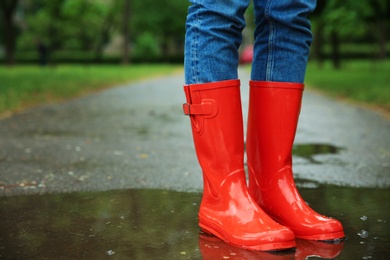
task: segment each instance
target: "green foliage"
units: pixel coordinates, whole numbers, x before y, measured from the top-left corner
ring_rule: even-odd
[[[26,1],[23,7],[24,11],[24,16],[26,27],[22,32],[18,44],[18,49],[31,49],[34,45],[34,40],[40,40],[46,43],[52,50],[64,48],[67,49],[84,49],[93,48],[96,43],[99,39],[98,36],[106,15],[108,15],[110,6],[100,1],[76,0],[58,0],[54,1],[48,0],[40,0],[38,1]]]
[[[145,60],[152,60],[159,56],[161,53],[158,42],[155,36],[151,33],[146,32],[142,34],[135,40],[135,45],[133,53],[135,53],[133,55],[139,58],[141,58]]]
[[[318,0],[316,9],[311,18],[313,26],[314,40],[312,47],[313,55],[320,63],[324,60],[325,56],[331,57],[334,67],[340,69],[341,67],[341,61],[346,55],[342,49],[344,44],[370,44],[376,49],[364,57],[369,58],[373,58],[386,59],[388,50],[386,46],[388,41],[387,36],[390,32],[390,5],[388,0],[363,0],[359,1],[349,0],[344,1],[334,0]],[[331,51],[325,54],[323,49],[327,46],[331,46]],[[362,55],[348,54],[349,57],[357,57]]]
[[[96,57],[101,57],[101,53],[105,44],[122,34],[123,22],[123,12],[124,0],[93,1],[89,0],[26,0],[21,2],[18,15],[20,19],[19,27],[21,32],[17,42],[17,52],[28,50],[35,50],[38,41],[45,43],[48,47],[51,53],[60,50],[75,50],[94,51]],[[134,54],[137,58],[143,56],[146,60],[168,54],[167,49],[175,49],[182,52],[177,46],[182,46],[184,40],[186,15],[189,2],[184,0],[169,0],[163,1],[141,0],[130,0],[131,6],[129,24],[131,46],[135,45]],[[121,49],[116,49],[119,54]]]
[[[390,6],[387,0],[363,0],[359,1],[349,0],[345,1],[333,0],[319,0],[318,3],[317,9],[314,15],[314,23],[323,23],[326,36],[329,36],[332,32],[336,32],[341,37],[345,39],[349,38],[358,38],[370,33],[370,31],[376,24],[372,22],[379,20],[383,23],[389,24],[388,14]]]
[[[147,0],[133,0],[132,10],[131,27],[135,37],[141,34],[145,31],[161,36],[169,36],[175,35],[179,37],[184,36],[185,30],[185,20],[189,3],[187,0],[167,0],[163,1]]]
[[[367,6],[364,0],[358,2],[354,1],[345,1],[329,0],[324,10],[323,14],[323,18],[325,21],[324,32],[325,30],[325,36],[329,37],[332,32],[335,31],[342,37],[347,37],[353,35],[361,35],[365,30],[365,23],[361,23],[363,22],[362,16],[366,16],[365,14],[367,9],[363,8]]]
[[[51,53],[66,50],[80,50],[94,53],[95,61],[102,61],[104,45],[116,39],[118,35],[123,35],[124,5],[124,0],[22,0],[19,4],[14,20],[19,32],[17,39],[16,56],[26,50],[35,50],[38,41],[44,42],[49,48]],[[386,0],[363,0],[359,1],[349,0],[344,1],[334,0],[318,0],[317,9],[311,17],[315,31],[315,37],[319,38],[320,44],[316,44],[317,48],[315,52],[317,56],[321,56],[323,46],[332,42],[332,58],[342,55],[338,48],[346,42],[362,42],[380,46],[375,55],[385,59],[387,52],[386,45],[390,31],[390,2]],[[151,59],[148,55],[161,60],[165,60],[172,55],[181,56],[185,31],[185,20],[190,2],[186,0],[166,0],[162,1],[146,0],[126,0],[130,2],[129,37],[131,50],[130,57],[137,58],[143,57],[147,60]],[[253,27],[253,5],[251,4],[246,15],[249,27]],[[0,38],[4,44],[4,26],[0,21]],[[116,50],[118,56],[122,47],[118,44]],[[49,55],[53,60],[56,55]],[[146,50],[152,50],[151,54]],[[0,20],[2,16],[0,11]]]

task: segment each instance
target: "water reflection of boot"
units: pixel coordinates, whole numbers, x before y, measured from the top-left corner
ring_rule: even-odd
[[[291,230],[279,224],[270,218],[257,204],[249,194],[246,182],[244,167],[244,151],[243,124],[239,80],[229,80],[203,84],[193,84],[184,86],[187,102],[183,107],[185,114],[190,115],[193,136],[197,157],[203,172],[204,189],[199,212],[199,224],[202,229],[233,245],[244,248],[256,250],[275,250],[295,247],[295,237]]]
[[[342,250],[344,245],[344,244],[343,240],[338,243],[330,243],[318,241],[314,241],[298,239],[296,241],[297,243],[297,247],[295,255],[295,259],[298,260],[304,260],[308,258],[309,257],[316,257],[328,259],[332,259],[336,257],[340,254]]]
[[[292,169],[292,157],[291,153],[299,116],[303,88],[303,84],[294,83],[276,82],[250,81],[250,94],[247,139],[246,143],[249,174],[249,191],[263,210],[279,223],[290,228],[297,238],[312,240],[329,240],[344,238],[343,228],[340,221],[320,215],[308,206],[300,195],[295,185]]]
[[[255,260],[259,259],[266,260],[290,260],[294,259],[295,250],[291,250],[275,252],[268,252],[248,250],[232,246],[228,244],[216,237],[205,233],[200,233],[199,238],[199,247],[203,260],[217,260],[221,259],[248,260]]]

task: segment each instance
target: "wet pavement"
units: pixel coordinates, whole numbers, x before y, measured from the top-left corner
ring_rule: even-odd
[[[387,259],[390,254],[390,120],[377,113],[358,106],[339,102],[306,89],[294,149],[294,167],[298,185],[303,196],[312,207],[318,211],[341,220],[345,227],[348,239],[342,244],[314,244],[299,240],[297,250],[280,254],[247,251],[231,247],[212,237],[200,233],[197,224],[197,211],[201,197],[202,179],[193,148],[188,117],[182,116],[181,105],[184,101],[182,86],[182,74],[126,85],[68,102],[34,109],[0,120],[0,258],[9,259],[179,259],[304,259],[309,255],[339,259]],[[246,118],[248,73],[241,71],[243,105]]]
[[[201,193],[181,192],[164,190],[134,189],[100,192],[84,192],[23,196],[2,197],[1,202],[0,213],[2,217],[0,228],[2,235],[0,239],[0,257],[4,259],[173,259],[270,259],[278,260],[287,259],[305,259],[309,256],[340,259],[388,259],[390,247],[390,230],[389,225],[390,211],[384,207],[390,199],[390,194],[381,189],[341,187],[332,185],[321,185],[315,189],[303,188],[301,193],[310,205],[320,212],[339,219],[344,225],[348,239],[342,243],[334,244],[297,240],[297,250],[276,254],[261,252],[251,252],[230,246],[216,238],[199,232],[197,224],[197,212],[201,197]]]

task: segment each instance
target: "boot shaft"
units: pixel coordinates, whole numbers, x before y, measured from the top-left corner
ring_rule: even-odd
[[[277,171],[291,164],[292,157],[291,152],[294,140],[298,122],[304,85],[296,83],[272,82],[250,81],[250,92],[247,140],[248,163],[257,169],[264,168],[270,171]]]
[[[209,172],[214,176],[233,172],[243,168],[243,156],[244,152],[243,137],[243,126],[241,102],[240,91],[240,80],[228,80],[224,81],[202,84],[194,84],[184,86],[187,102],[183,107],[184,113],[190,116],[194,142],[197,156],[200,164],[203,170]]]

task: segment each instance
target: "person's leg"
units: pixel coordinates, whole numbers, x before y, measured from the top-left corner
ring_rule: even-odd
[[[237,72],[238,62],[238,49],[242,40],[242,31],[245,26],[244,14],[250,0],[191,0],[192,4],[189,8],[186,24],[185,51],[185,58],[184,62],[185,72],[185,84],[192,84],[213,82],[238,78]]]
[[[252,67],[251,79],[258,81],[296,82],[303,83],[307,64],[312,36],[308,15],[313,12],[316,5],[316,0],[254,0],[256,23],[255,33],[254,56]]]
[[[300,111],[303,88],[303,83],[311,39],[310,26],[307,16],[315,6],[315,1],[305,0],[286,1],[282,0],[267,0],[263,2],[256,1],[256,14],[257,20],[255,54],[250,91],[247,139],[247,155],[249,175],[249,191],[263,210],[279,223],[290,228],[298,238],[313,240],[329,240],[340,239],[344,237],[343,227],[337,220],[325,217],[312,210],[301,197],[295,186],[292,169],[292,148],[297,126]]]
[[[187,23],[185,65],[185,77],[186,83],[184,87],[187,103],[183,105],[184,113],[190,117],[193,138],[197,157],[203,173],[204,190],[199,211],[199,225],[203,231],[210,233],[231,244],[243,248],[257,250],[275,250],[295,247],[294,234],[287,228],[282,226],[274,221],[260,208],[249,194],[246,182],[243,159],[244,155],[243,124],[240,93],[240,82],[237,78],[238,54],[237,50],[241,41],[241,32],[245,24],[243,15],[249,1],[235,0],[193,0],[193,4],[190,8]]]

